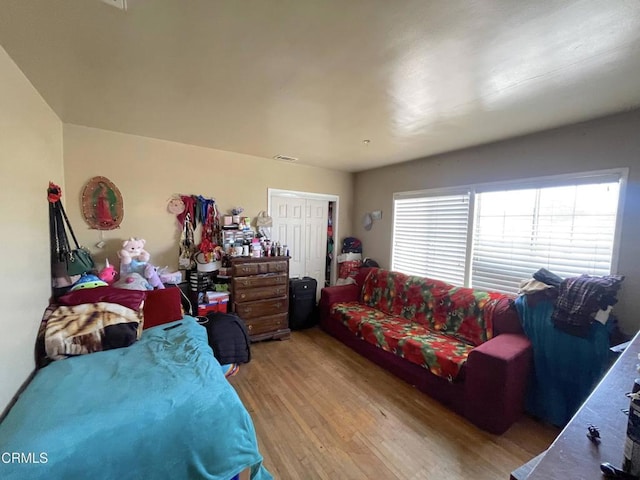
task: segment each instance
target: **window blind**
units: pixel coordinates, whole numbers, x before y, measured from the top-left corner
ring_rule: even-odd
[[[460,194],[440,196],[396,196],[394,203],[394,223],[392,269],[403,273],[439,279],[457,285],[463,285],[465,281],[465,273],[470,195],[466,192]]]
[[[583,274],[606,275],[610,273],[614,242],[619,190],[619,182],[478,193],[475,199],[476,210],[472,262],[471,285],[476,288],[517,293],[520,281],[530,278],[533,273],[543,267],[563,277],[571,277]]]

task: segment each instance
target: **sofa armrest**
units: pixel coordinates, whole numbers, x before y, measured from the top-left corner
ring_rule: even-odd
[[[520,334],[506,333],[497,336],[473,349],[467,357],[465,383],[465,416],[478,426],[493,433],[500,434],[507,430],[520,416],[524,408],[524,401],[532,359],[532,346],[526,336]]]
[[[354,284],[349,284],[347,285],[342,285],[326,287],[321,290],[321,296],[318,305],[320,317],[320,324],[323,326],[328,319],[330,314],[330,309],[333,303],[358,301],[360,296],[360,287]]]

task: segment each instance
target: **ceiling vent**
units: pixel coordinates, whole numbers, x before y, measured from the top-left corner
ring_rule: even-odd
[[[286,162],[294,162],[298,161],[298,158],[284,155],[276,155],[272,157],[273,159]]]

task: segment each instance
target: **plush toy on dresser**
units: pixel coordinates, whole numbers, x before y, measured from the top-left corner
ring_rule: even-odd
[[[156,288],[161,289],[165,288],[157,273],[156,267],[149,263],[150,255],[144,248],[146,240],[131,237],[129,240],[124,241],[122,249],[117,253],[121,263],[120,268],[120,279],[115,286],[120,286],[124,288],[132,288],[132,284],[138,287],[140,283],[137,275],[143,277],[146,282],[145,288],[149,290]]]

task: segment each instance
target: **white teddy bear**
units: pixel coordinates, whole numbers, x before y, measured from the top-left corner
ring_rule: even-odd
[[[139,239],[131,237],[130,239],[123,242],[123,248],[118,253],[121,263],[121,270],[123,265],[128,265],[134,260],[145,263],[149,261],[151,255],[143,249],[146,242],[144,239]]]

